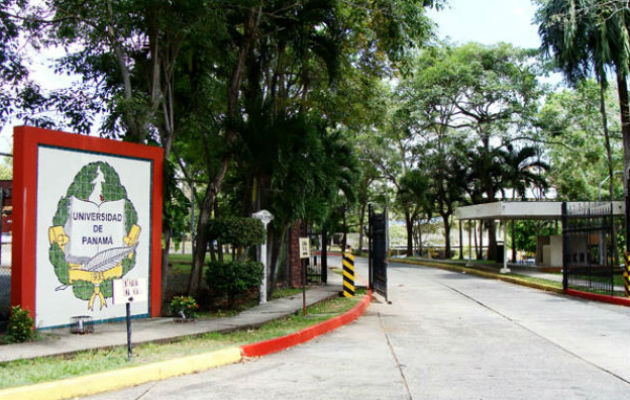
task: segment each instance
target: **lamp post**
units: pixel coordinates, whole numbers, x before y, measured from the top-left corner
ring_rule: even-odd
[[[263,278],[260,287],[260,299],[259,304],[263,304],[267,302],[267,276],[268,272],[267,263],[267,238],[266,240],[267,232],[267,225],[272,221],[274,217],[269,211],[265,210],[261,210],[251,215],[252,217],[260,220],[264,224],[265,232],[265,241],[260,247],[261,260],[263,265]]]

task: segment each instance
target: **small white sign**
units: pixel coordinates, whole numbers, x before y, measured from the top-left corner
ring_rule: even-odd
[[[128,303],[147,302],[148,300],[148,295],[147,278],[126,278],[122,279],[113,280],[113,303],[115,305]]]
[[[307,237],[301,237],[303,238],[299,238],[299,249],[300,257],[301,259],[310,257],[310,239]]]

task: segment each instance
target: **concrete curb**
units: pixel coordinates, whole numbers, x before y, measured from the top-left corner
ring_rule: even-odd
[[[0,400],[58,400],[82,396],[86,396],[135,386],[145,383],[198,372],[229,364],[238,363],[245,357],[257,357],[279,351],[303,343],[353,321],[361,316],[370,303],[373,294],[369,291],[358,304],[346,313],[291,334],[278,338],[238,347],[232,347],[211,352],[164,361],[138,366],[54,381],[5,389],[0,389]]]
[[[244,356],[249,357],[258,357],[283,350],[289,347],[297,345],[329,332],[341,326],[349,323],[361,316],[370,303],[373,293],[369,291],[360,302],[347,312],[338,316],[289,335],[260,342],[241,346]]]
[[[623,297],[619,297],[599,294],[587,292],[580,291],[572,289],[567,289],[566,294],[572,296],[581,298],[593,301],[597,301],[617,305],[629,307],[630,305],[630,299]]]
[[[0,400],[44,400],[63,399],[75,397],[92,395],[103,392],[116,390],[149,382],[201,371],[241,361],[242,356],[240,347],[232,347],[207,353],[133,367],[76,377],[62,380],[0,390]]]

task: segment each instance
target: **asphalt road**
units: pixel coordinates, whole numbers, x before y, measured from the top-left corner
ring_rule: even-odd
[[[547,293],[502,282],[434,269],[413,267],[390,263],[390,304],[375,301],[360,319],[327,335],[283,352],[201,373],[140,386],[119,392],[90,397],[98,400],[213,399],[498,399],[628,399],[630,395],[630,310],[623,307],[594,303]],[[367,277],[364,266],[359,262],[358,271]]]

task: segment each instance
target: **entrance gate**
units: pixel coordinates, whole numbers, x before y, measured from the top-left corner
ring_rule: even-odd
[[[310,251],[311,256],[306,261],[306,282],[313,284],[325,284],[327,281],[327,274],[326,255],[325,244],[322,245],[322,232],[314,232],[313,229],[309,229]],[[324,240],[326,240],[324,230]]]
[[[614,294],[614,274],[622,270],[616,271],[614,267],[617,258],[614,249],[614,231],[613,208],[611,203],[599,202],[595,203],[586,203],[568,206],[566,202],[562,204],[563,259],[563,290],[571,289],[595,291],[604,294]]]
[[[387,247],[388,242],[387,211],[386,209],[380,214],[374,212],[372,205],[369,204],[369,285],[372,290],[384,296],[387,302],[388,295],[387,286]]]

